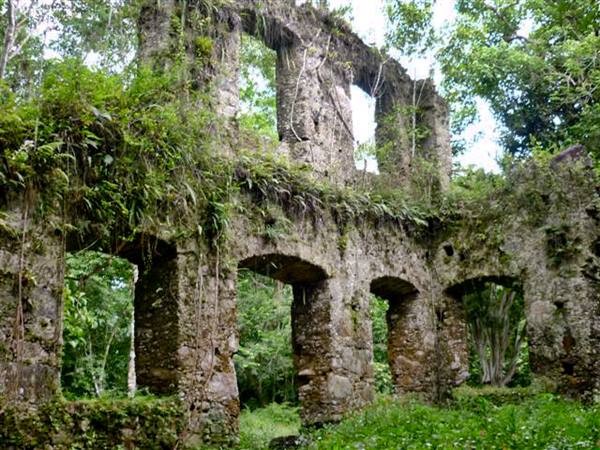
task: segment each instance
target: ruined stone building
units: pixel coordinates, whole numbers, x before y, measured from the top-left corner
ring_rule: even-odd
[[[436,399],[463,381],[468,373],[467,328],[460,296],[487,281],[520,286],[524,294],[532,371],[551,379],[561,392],[589,401],[600,396],[600,209],[594,180],[567,160],[548,171],[520,171],[512,176],[509,199],[492,199],[480,216],[465,218],[459,228],[431,219],[424,228],[392,221],[374,223],[365,217],[340,225],[335,210],[324,209],[318,214],[293,213],[276,204],[271,206],[291,221],[285,237],[267,240],[247,214],[233,214],[228,221],[230,240],[217,251],[195,239],[172,235],[166,226],[120,246],[118,254],[139,266],[140,277],[135,290],[135,336],[137,384],[153,393],[177,396],[181,402],[186,442],[236,442],[240,409],[233,358],[238,346],[236,318],[236,276],[238,268],[246,268],[293,286],[292,318],[294,361],[304,424],[338,421],[346,413],[373,401],[373,359],[369,294],[388,299],[389,360],[397,392],[417,392]],[[416,157],[430,162],[436,191],[444,191],[449,183],[451,164],[447,108],[430,81],[413,81],[397,62],[364,43],[342,22],[309,6],[295,7],[284,1],[238,0],[206,10],[189,1],[189,15],[202,14],[211,20],[191,22],[184,34],[193,88],[212,86],[210,104],[235,135],[235,118],[239,110],[239,54],[241,33],[251,34],[277,53],[277,123],[280,142],[277,152],[312,167],[315,179],[348,190],[365,178],[355,169],[350,89],[354,84],[376,99],[377,145],[386,150],[379,155],[380,175],[367,179],[405,188],[419,175]],[[0,235],[0,396],[38,407],[59,393],[64,252],[93,247],[95,243],[63,238],[49,220],[37,220],[25,212],[22,198],[11,195],[1,207],[4,222],[15,230],[27,230],[32,239],[22,246],[21,233]],[[172,65],[173,17],[181,14],[182,4],[175,0],[163,0],[144,7],[140,21],[140,59],[163,69]],[[411,147],[409,115],[415,88],[422,92],[417,124],[429,130],[415,151]],[[22,314],[21,359],[13,351],[15,314]],[[241,192],[239,201],[249,205],[258,200]],[[235,158],[235,148],[223,144],[223,154]],[[145,258],[147,242],[151,242],[152,259]],[[23,277],[24,269],[34,275],[27,284]]]

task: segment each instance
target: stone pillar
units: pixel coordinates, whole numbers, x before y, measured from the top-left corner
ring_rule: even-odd
[[[139,34],[139,46],[138,57],[142,63],[160,71],[170,71],[178,73],[181,83],[189,83],[192,89],[206,94],[206,98],[201,98],[199,108],[205,109],[209,108],[219,116],[227,118],[235,117],[239,109],[239,78],[240,20],[232,10],[224,9],[217,13],[208,6],[195,5],[177,0],[146,0],[141,10],[138,22]]]
[[[138,58],[143,64],[148,65],[154,68],[164,70],[172,66],[174,61],[175,44],[172,35],[172,19],[176,10],[177,0],[145,0],[141,7],[138,23],[139,43]]]
[[[441,96],[436,92],[434,84],[431,80],[421,80],[418,85],[423,85],[421,97],[420,110],[420,120],[419,125],[422,129],[425,136],[421,143],[421,147],[420,151],[423,158],[427,161],[432,164],[436,180],[438,184],[437,189],[444,191],[448,189],[450,181],[450,177],[452,169],[452,152],[449,127],[449,113],[447,104]]]
[[[40,223],[35,216],[35,205],[26,206],[23,202],[17,201],[10,205],[3,205],[3,224],[0,231],[0,400],[38,404],[49,399],[59,392],[60,360],[60,349],[62,338],[64,253],[60,235],[48,227],[46,222]]]
[[[378,148],[378,162],[381,173],[388,178],[390,183],[400,186],[420,185],[427,181],[431,186],[427,189],[434,192],[447,189],[449,185],[452,160],[447,106],[444,101],[436,92],[431,80],[413,81],[405,75],[392,77],[383,84],[376,106],[376,140]],[[415,141],[413,141],[413,130],[416,126]]]
[[[240,406],[233,358],[238,346],[236,312],[236,273],[223,266],[218,255],[206,249],[198,248],[195,243],[185,243],[178,248],[179,288],[180,295],[178,307],[179,326],[177,358],[178,362],[178,391],[186,412],[187,428],[185,432],[186,444],[191,446],[207,443],[229,446],[236,444],[238,439]]]
[[[376,144],[378,149],[377,158],[380,172],[396,186],[406,186],[410,180],[412,156],[411,152],[410,127],[410,103],[408,99],[410,95],[410,83],[393,82],[389,80],[383,84],[380,94],[376,98]]]
[[[449,297],[436,295],[433,299],[429,291],[409,293],[391,298],[387,316],[388,328],[388,351],[390,366],[395,387],[398,393],[420,392],[432,399],[438,399],[446,395],[451,387],[465,380],[468,375],[468,358],[466,321],[460,303]]]
[[[299,396],[302,406],[301,414],[303,422],[308,425],[339,421],[349,410],[363,406],[371,401],[373,396],[372,387],[373,376],[371,364],[372,354],[370,335],[370,323],[368,319],[368,301],[362,301],[358,298],[344,302],[343,283],[336,279],[329,279],[313,285],[294,285],[294,300],[292,308],[292,336],[294,352],[294,363],[297,371]],[[361,336],[363,343],[359,338],[351,343],[350,339]]]
[[[550,379],[557,383],[559,391],[575,397],[591,400],[598,396],[600,373],[598,364],[600,347],[599,319],[600,315],[598,282],[581,276],[563,277],[550,272],[538,271],[526,279],[524,287],[531,371]]]
[[[439,306],[436,312],[436,318],[440,351],[444,361],[439,363],[438,370],[439,397],[443,397],[454,387],[459,385],[468,379],[469,373],[468,327],[466,313],[463,302],[447,294],[440,294]]]
[[[177,392],[177,365],[178,305],[179,294],[178,287],[178,269],[176,256],[173,254],[160,257],[154,257],[148,266],[141,265],[139,279],[136,284],[134,305],[135,317],[135,366],[137,387],[142,389],[146,388],[153,393],[163,395],[170,395]]]
[[[353,154],[352,115],[350,100],[350,75],[344,71],[343,65],[334,63],[335,52],[326,40],[321,39],[313,44],[302,45],[294,44],[288,47],[279,49],[277,65],[277,111],[278,129],[282,142],[282,152],[289,154],[292,160],[311,165],[317,174],[336,183],[342,183],[350,179],[355,171]]]
[[[421,294],[414,292],[400,298],[395,298],[389,301],[389,308],[387,313],[388,335],[388,357],[394,386],[398,393],[419,392],[430,392],[433,384],[433,372],[430,366],[435,347],[435,324],[428,306],[429,302]]]

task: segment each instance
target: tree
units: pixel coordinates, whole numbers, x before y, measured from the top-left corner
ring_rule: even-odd
[[[241,400],[246,404],[257,404],[263,406],[272,402],[295,402],[297,396],[294,378],[293,356],[291,338],[291,306],[293,299],[291,287],[263,276],[247,271],[241,271],[238,276],[237,293],[240,348],[234,359]]]
[[[53,27],[60,31],[60,37],[51,43],[52,48],[63,56],[80,58],[84,61],[91,56],[101,67],[109,69],[121,69],[134,57],[137,44],[137,33],[136,22],[141,2],[128,0],[54,0],[52,11]]]
[[[130,323],[133,311],[133,266],[125,260],[96,252],[86,251],[67,256],[67,270],[65,282],[64,341],[62,377],[63,381],[62,386],[66,394],[77,396],[102,396],[107,390],[123,394],[128,391],[128,376],[130,349],[132,339]]]
[[[41,68],[43,50],[42,41],[35,31],[42,21],[43,13],[38,0],[25,1],[21,0],[0,0],[0,10],[3,14],[0,20],[0,82],[4,81],[10,85],[14,91],[21,90],[25,91],[33,85]]]
[[[581,142],[598,157],[600,152],[600,92],[597,87],[600,76],[600,4],[595,0],[558,0],[550,2],[539,0],[457,0],[455,6],[457,17],[445,32],[437,33],[438,41],[420,42],[437,53],[444,80],[443,87],[453,110],[453,132],[460,133],[476,116],[475,102],[478,97],[486,100],[503,128],[502,141],[506,150],[513,155],[526,155],[537,144],[552,149],[562,148],[572,143]],[[391,36],[399,36],[405,28],[412,35],[421,33],[426,41],[432,31],[431,21],[422,20],[423,13],[414,17],[398,6],[406,2],[400,0],[389,0],[389,11],[399,11],[398,15],[389,13],[390,20],[396,30]],[[398,45],[392,38],[391,45]]]
[[[505,386],[511,381],[517,370],[520,354],[525,338],[525,320],[523,316],[523,299],[516,290],[509,289],[492,283],[486,283],[480,291],[466,295],[464,300],[467,312],[470,336],[479,361],[480,369],[480,383],[500,387]]]

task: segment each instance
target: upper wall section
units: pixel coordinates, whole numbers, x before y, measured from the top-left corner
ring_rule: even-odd
[[[186,10],[178,0],[149,0],[142,11],[140,22],[140,57],[142,61],[164,69],[171,67],[177,55],[184,51],[190,64],[192,85],[197,88],[211,86],[212,106],[219,115],[233,119],[239,111],[239,64],[240,36],[243,31],[256,37],[277,52],[277,121],[281,144],[278,151],[289,155],[292,160],[310,164],[318,175],[336,183],[350,183],[354,177],[354,143],[350,88],[354,84],[376,99],[377,143],[380,170],[395,184],[401,186],[409,181],[416,157],[420,156],[435,164],[441,188],[447,185],[451,166],[451,156],[446,105],[430,81],[412,81],[399,63],[366,44],[341,20],[309,6],[295,7],[292,2],[281,0],[246,0],[213,2],[209,7],[205,2],[187,2]],[[413,113],[421,139],[413,142]],[[413,107],[414,98],[420,98],[417,110]]]

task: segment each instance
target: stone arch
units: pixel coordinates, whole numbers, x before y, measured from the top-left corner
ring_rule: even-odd
[[[340,340],[342,314],[339,313],[344,301],[343,283],[335,278],[331,278],[324,268],[294,255],[274,253],[251,256],[240,261],[237,267],[248,269],[291,285],[293,292],[293,301],[291,310],[292,326],[292,344],[299,400],[301,404],[301,416],[304,424],[317,424],[339,420],[357,401],[355,392],[362,381],[361,376],[353,373],[350,369],[354,361],[353,356],[344,353],[343,344]]]
[[[424,344],[424,337],[429,333],[427,321],[424,319],[423,302],[419,301],[420,291],[410,281],[394,276],[382,276],[371,281],[370,286],[371,293],[385,299],[389,302],[389,308],[387,313],[388,337],[388,358],[393,381],[395,388],[398,392],[423,391],[428,389],[426,352],[423,352]]]
[[[238,263],[238,267],[248,269],[258,273],[262,275],[270,277],[287,284],[296,285],[307,285],[314,284],[328,278],[326,271],[321,267],[296,256],[291,256],[286,254],[270,253],[272,254],[255,255],[242,260]]]
[[[102,248],[88,238],[78,239],[72,236],[67,239],[66,251],[72,252],[84,249],[101,251],[127,260],[137,267],[138,278],[135,285],[134,300],[134,338],[136,383],[139,388],[143,388],[154,394],[169,395],[176,393],[178,384],[177,370],[178,366],[177,354],[179,325],[177,247],[173,244],[155,236],[140,234],[127,241],[118,241],[109,249]]]
[[[515,286],[519,284],[519,280],[516,276],[497,274],[495,275],[485,275],[469,278],[457,283],[456,283],[445,289],[445,292],[452,297],[457,299],[461,299],[463,295],[470,293],[478,289],[486,283],[494,283],[502,286],[509,287]]]

